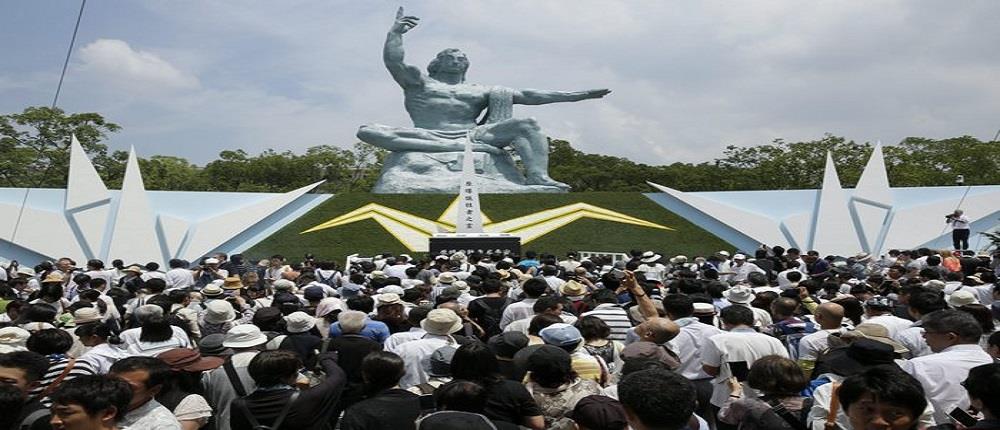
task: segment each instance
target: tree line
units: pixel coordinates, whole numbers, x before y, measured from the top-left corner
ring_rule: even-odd
[[[814,189],[821,185],[827,151],[832,153],[842,184],[847,188],[855,185],[873,148],[869,142],[860,143],[830,134],[818,140],[794,142],[777,139],[765,144],[750,146],[727,146],[721,157],[706,162],[651,165],[636,163],[626,158],[586,153],[574,148],[566,140],[550,140],[550,176],[571,185],[574,191],[651,191],[648,181],[685,191],[716,191],[782,189]],[[138,159],[146,188],[152,190],[283,192],[322,180],[327,180],[316,192],[333,193],[369,191],[377,180],[386,151],[358,141],[349,150],[333,145],[312,146],[302,153],[268,150],[251,155],[242,149],[221,151],[217,158],[200,167],[181,157],[158,155]],[[110,188],[120,187],[127,159],[126,151],[110,151],[102,141],[122,128],[97,113],[70,113],[46,107],[30,107],[19,113],[0,115],[0,187],[62,188],[66,185],[69,160],[70,135],[75,134]],[[966,185],[1000,184],[1000,152],[996,142],[982,141],[968,135],[945,139],[909,137],[896,144],[883,146],[890,183],[895,187],[938,186],[954,185],[958,175],[963,175]]]

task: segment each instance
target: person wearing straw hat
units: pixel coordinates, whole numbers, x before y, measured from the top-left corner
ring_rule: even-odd
[[[449,309],[434,309],[428,313],[427,317],[421,322],[421,326],[427,333],[420,339],[405,343],[397,347],[396,352],[404,360],[406,373],[399,383],[401,388],[406,389],[419,384],[427,382],[429,377],[424,368],[423,363],[439,348],[446,345],[455,345],[456,341],[451,334],[463,329],[463,321],[455,312]]]
[[[256,385],[247,368],[252,360],[260,351],[264,344],[268,343],[268,338],[257,326],[250,324],[243,324],[232,327],[226,334],[222,346],[231,349],[233,353],[222,367],[214,369],[203,374],[202,379],[202,385],[205,389],[204,395],[211,405],[216,405],[217,430],[232,430],[230,419],[232,402],[237,398],[252,392],[256,389]]]
[[[667,267],[659,262],[662,256],[652,251],[645,251],[639,258],[641,264],[634,271],[644,273],[646,280],[651,281],[662,282],[666,279]]]
[[[773,322],[772,317],[768,311],[754,307],[749,304],[757,298],[752,288],[745,285],[738,285],[726,290],[722,293],[723,297],[733,306],[740,306],[751,310],[754,316],[754,327],[761,328],[770,326]]]

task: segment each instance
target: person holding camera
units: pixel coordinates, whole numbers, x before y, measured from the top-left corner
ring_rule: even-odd
[[[968,241],[970,233],[970,221],[968,217],[966,217],[961,209],[956,209],[952,214],[946,215],[946,223],[950,225],[952,229],[953,248],[957,250],[969,250],[969,245]]]

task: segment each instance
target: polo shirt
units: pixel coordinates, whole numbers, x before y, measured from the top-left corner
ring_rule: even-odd
[[[947,413],[957,407],[968,409],[970,402],[966,390],[960,384],[967,378],[970,369],[980,365],[993,363],[992,357],[988,354],[977,344],[959,344],[947,348],[937,353],[911,359],[902,363],[900,367],[919,381],[923,387],[927,398],[934,408],[934,419],[936,425],[951,423]]]
[[[720,368],[719,373],[712,381],[713,385],[713,393],[710,403],[721,408],[728,398],[730,391],[726,381],[733,376],[727,362],[746,361],[748,369],[759,358],[769,355],[777,355],[788,358],[788,351],[781,342],[773,337],[759,333],[750,328],[740,327],[727,332],[715,335],[708,339],[700,350],[702,363],[709,366]],[[760,393],[744,382],[743,389],[746,397],[751,398],[759,397]]]

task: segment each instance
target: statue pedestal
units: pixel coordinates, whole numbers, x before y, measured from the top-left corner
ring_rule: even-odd
[[[392,152],[385,157],[380,177],[373,189],[373,193],[386,194],[438,193],[458,194],[462,176],[462,152],[425,153],[421,152]],[[518,169],[512,157],[506,154],[496,155],[485,153],[474,153],[476,172],[480,193],[566,193],[564,189],[558,187],[541,185],[526,185],[524,177]]]
[[[520,237],[504,233],[439,233],[429,237],[429,255],[450,254],[460,251],[468,255],[474,252],[485,253],[499,253],[504,255],[513,254],[520,254],[521,248]]]

